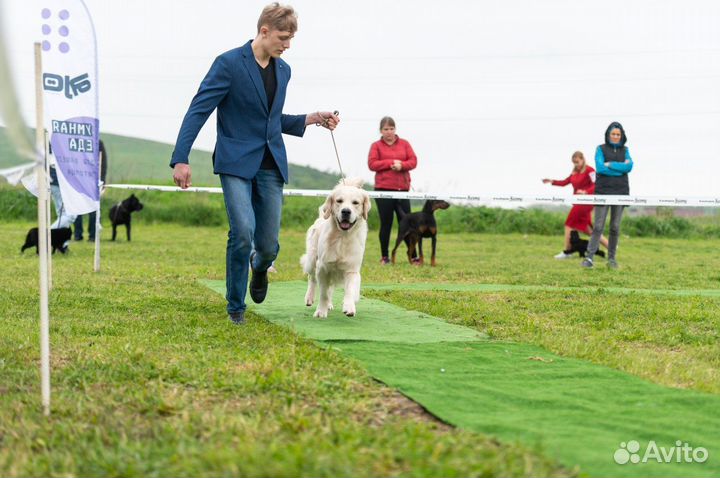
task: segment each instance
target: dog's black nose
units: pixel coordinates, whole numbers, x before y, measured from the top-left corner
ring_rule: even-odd
[[[352,211],[348,208],[345,208],[341,210],[342,217],[343,216],[350,216],[351,212]]]

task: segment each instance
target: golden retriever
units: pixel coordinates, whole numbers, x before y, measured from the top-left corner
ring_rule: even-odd
[[[356,313],[356,304],[359,300],[361,279],[360,272],[364,254],[367,232],[367,220],[371,205],[368,193],[361,188],[363,183],[363,179],[346,179],[340,181],[319,209],[319,217],[307,231],[306,240],[306,252],[300,260],[304,272],[308,274],[308,288],[304,299],[307,306],[313,306],[316,285],[319,289],[319,298],[314,317],[325,318],[333,307],[332,302],[333,287],[337,285],[344,284],[343,314],[353,317]]]

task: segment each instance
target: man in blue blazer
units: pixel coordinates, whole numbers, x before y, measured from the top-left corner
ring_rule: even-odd
[[[292,8],[274,3],[265,7],[258,21],[258,32],[256,38],[217,57],[200,86],[182,122],[170,164],[174,169],[173,179],[183,190],[191,185],[191,173],[188,158],[193,143],[210,114],[217,108],[217,138],[213,159],[214,172],[220,176],[229,223],[226,263],[227,310],[233,323],[244,324],[245,297],[248,286],[248,268],[252,269],[250,288],[251,297],[258,304],[265,299],[268,285],[267,270],[278,255],[283,185],[288,182],[288,165],[282,133],[303,136],[307,124],[320,124],[331,130],[337,126],[339,118],[331,112],[318,112],[305,115],[285,115],[282,111],[291,72],[290,66],[279,57],[288,49],[297,29],[297,16]]]

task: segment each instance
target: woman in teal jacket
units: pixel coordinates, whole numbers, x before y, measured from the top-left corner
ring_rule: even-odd
[[[598,146],[596,150],[595,161],[596,176],[595,195],[629,195],[629,187],[628,174],[633,170],[633,161],[626,145],[627,137],[621,123],[613,122],[608,127],[605,134],[605,143]],[[608,243],[608,258],[607,267],[617,269],[616,252],[619,238],[620,226],[624,205],[596,205],[594,209],[595,213],[595,220],[592,234],[585,259],[581,265],[587,268],[593,268],[593,256],[598,250],[600,238],[603,232],[608,212],[611,216]]]

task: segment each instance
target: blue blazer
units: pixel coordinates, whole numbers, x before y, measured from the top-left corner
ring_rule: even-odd
[[[288,64],[278,57],[275,61],[277,87],[273,105],[269,107],[263,82],[251,46],[251,40],[243,46],[226,52],[217,57],[202,82],[183,120],[170,163],[171,168],[177,163],[189,163],[188,157],[193,143],[210,114],[217,108],[217,137],[213,162],[215,174],[226,174],[252,180],[260,167],[267,144],[286,183],[288,182],[288,164],[282,133],[300,136],[304,135],[306,115],[288,115],[282,114],[287,88],[291,75],[291,70]]]

